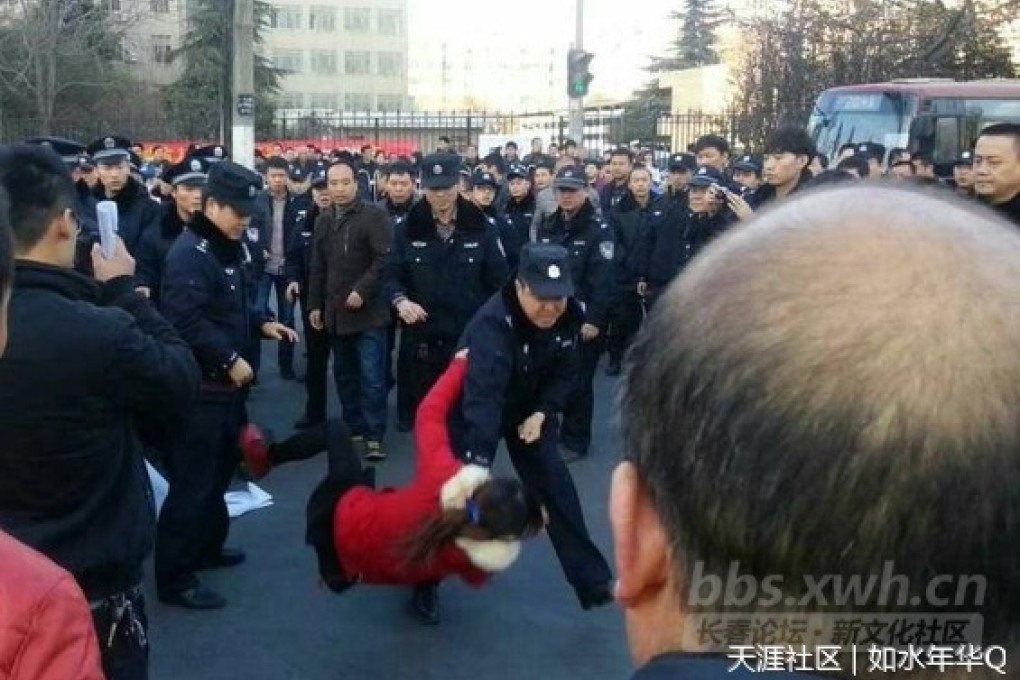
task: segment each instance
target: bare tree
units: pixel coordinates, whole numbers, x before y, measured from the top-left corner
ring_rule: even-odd
[[[120,11],[109,9],[110,5],[89,0],[17,0],[0,11],[0,89],[5,90],[5,101],[20,101],[20,108],[34,119],[36,132],[51,134],[59,112],[80,107],[101,98],[123,75],[116,70],[120,64],[122,36],[136,14],[128,10]]]

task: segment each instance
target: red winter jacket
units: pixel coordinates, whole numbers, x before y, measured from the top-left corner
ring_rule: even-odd
[[[103,680],[98,645],[88,604],[73,578],[65,571],[38,553],[0,532],[0,680]]]
[[[456,539],[454,543],[439,550],[430,562],[404,566],[399,546],[428,519],[445,508],[462,508],[475,489],[491,477],[485,467],[464,464],[454,457],[447,432],[446,419],[449,411],[457,401],[466,372],[467,360],[457,358],[420,404],[416,419],[417,470],[414,481],[405,488],[376,491],[366,487],[356,487],[347,492],[337,504],[334,517],[334,539],[339,560],[347,577],[369,584],[410,584],[439,580],[455,574],[473,586],[482,586],[492,573],[505,569],[513,562],[520,550],[520,541]]]

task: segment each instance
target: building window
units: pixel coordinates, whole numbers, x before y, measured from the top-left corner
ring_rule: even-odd
[[[275,67],[283,71],[290,73],[301,73],[304,67],[303,60],[303,53],[299,50],[274,50],[272,59]]]
[[[401,36],[403,33],[403,12],[400,10],[380,9],[378,12],[378,34],[385,36]]]
[[[344,109],[348,111],[362,112],[371,110],[373,106],[372,98],[372,94],[356,93],[346,93],[344,96]]]
[[[150,11],[153,13],[169,13],[169,0],[150,0]]]
[[[392,77],[401,75],[404,71],[404,55],[400,52],[379,52],[377,56],[378,62],[378,75],[382,77]]]
[[[303,108],[304,98],[302,94],[289,93],[291,94],[281,94],[277,100],[278,108],[290,110]]]
[[[400,112],[403,108],[403,98],[401,95],[387,94],[379,94],[377,97],[377,107],[380,112]]]
[[[371,9],[365,8],[344,8],[344,28],[346,32],[364,33],[370,31],[371,17]]]
[[[282,6],[273,9],[270,15],[270,27],[273,28],[287,30],[297,30],[301,28],[301,7],[292,7]]]
[[[345,53],[345,74],[350,75],[369,75],[371,70],[371,52],[359,52],[349,51]]]
[[[336,29],[336,24],[337,16],[335,8],[318,6],[314,6],[310,9],[309,16],[309,30],[324,32],[334,32]]]
[[[309,108],[319,110],[336,110],[337,98],[335,94],[311,94],[309,97]]]
[[[311,53],[311,68],[313,73],[324,75],[333,75],[337,73],[337,56],[335,52],[331,50],[313,50]]]
[[[171,36],[167,35],[151,35],[150,40],[152,55],[152,61],[157,64],[169,64],[172,47],[171,40]]]

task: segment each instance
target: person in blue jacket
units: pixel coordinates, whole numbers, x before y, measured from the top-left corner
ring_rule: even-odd
[[[557,416],[574,396],[579,359],[579,333],[586,317],[575,297],[568,251],[559,245],[527,244],[522,250],[517,275],[483,305],[466,328],[457,349],[466,348],[471,358],[459,408],[451,415],[450,428],[455,450],[465,461],[490,468],[501,439],[505,442],[512,462],[525,486],[536,494],[550,516],[547,529],[568,582],[572,585],[583,609],[611,603],[611,573],[608,564],[589,535],[574,482],[558,450]]]
[[[211,166],[202,198],[202,209],[193,216],[188,229],[178,238],[167,257],[161,296],[163,314],[193,351],[202,372],[202,389],[180,437],[165,458],[170,490],[158,521],[155,563],[157,591],[160,601],[193,609],[216,609],[225,606],[224,598],[201,584],[194,572],[199,569],[232,566],[244,562],[244,552],[223,548],[230,524],[223,497],[238,461],[238,439],[245,420],[246,389],[255,374],[243,355],[254,334],[285,342],[297,342],[296,332],[266,316],[263,309],[253,309],[245,286],[247,249],[243,239],[263,180],[255,173],[230,161],[220,161]]]

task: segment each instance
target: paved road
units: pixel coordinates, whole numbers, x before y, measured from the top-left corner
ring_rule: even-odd
[[[541,536],[527,544],[516,565],[480,591],[450,580],[440,587],[441,626],[423,627],[407,611],[408,592],[397,588],[361,587],[339,596],[318,589],[312,553],[303,543],[303,513],[306,496],[324,472],[324,461],[317,459],[280,468],[259,484],[274,496],[275,505],[234,520],[228,545],[245,548],[249,560],[237,569],[206,573],[204,580],[228,598],[228,608],[217,612],[193,612],[158,604],[150,578],[147,584],[153,644],[151,667],[153,680],[275,680],[294,679],[453,680],[482,677],[486,680],[558,679],[615,679],[628,677],[629,667],[621,613],[613,606],[583,613],[562,575],[547,537]],[[606,514],[608,485],[618,441],[612,410],[613,379],[598,377],[594,457],[571,465],[593,537],[610,558],[611,541]],[[264,375],[249,404],[253,420],[286,436],[304,406],[303,385],[279,381],[274,364],[275,350],[264,347]],[[388,440],[389,459],[378,468],[380,484],[405,483],[413,472],[413,452],[410,435],[393,433]],[[496,470],[510,471],[504,451]]]

